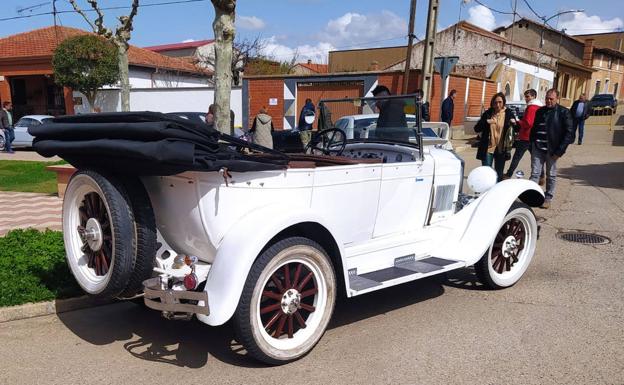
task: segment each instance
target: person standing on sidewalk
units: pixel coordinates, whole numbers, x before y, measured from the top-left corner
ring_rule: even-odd
[[[9,100],[2,103],[2,110],[0,110],[0,128],[2,128],[4,132],[5,142],[5,153],[14,153],[11,144],[15,138],[14,133],[13,121],[12,112],[12,104]]]
[[[482,161],[482,165],[491,167],[493,165],[496,172],[498,181],[503,179],[504,164],[508,158],[513,142],[513,124],[515,123],[513,114],[509,108],[506,108],[506,99],[504,94],[499,92],[492,97],[489,109],[484,112],[474,128],[475,132],[480,133],[481,135],[476,158]]]
[[[530,135],[531,146],[531,175],[530,180],[537,183],[544,165],[546,163],[546,185],[545,200],[541,208],[548,209],[554,196],[556,182],[557,166],[556,167],[557,160],[563,156],[569,144],[573,142],[574,138],[574,131],[572,123],[572,115],[570,110],[558,104],[559,96],[559,92],[555,89],[551,89],[546,92],[545,106],[540,108],[536,113],[534,125]]]
[[[589,117],[591,109],[590,104],[586,99],[585,93],[582,93],[576,101],[572,104],[571,111],[573,115],[573,125],[575,133],[577,132],[577,126],[578,128],[578,145],[582,144],[584,133],[584,128],[585,120]],[[572,141],[574,141],[574,137]]]
[[[267,112],[266,108],[262,107],[259,111],[255,118],[252,126],[249,132],[253,133],[253,143],[272,149],[273,149],[273,142],[272,135],[274,128],[271,116]]]
[[[441,108],[441,120],[449,125],[449,129],[452,123],[454,112],[454,99],[456,95],[457,91],[454,89],[452,89],[449,94],[449,95],[443,102]]]
[[[527,104],[523,117],[517,123],[519,130],[518,136],[515,141],[515,151],[510,165],[503,179],[507,179],[511,178],[519,163],[527,150],[530,150],[530,134],[533,126],[536,113],[539,108],[543,106],[543,103],[537,99],[537,92],[533,89],[529,89],[524,92],[525,100]]]

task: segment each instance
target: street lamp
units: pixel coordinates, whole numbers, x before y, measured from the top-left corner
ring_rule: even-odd
[[[544,31],[546,27],[548,21],[554,18],[564,14],[573,13],[577,13],[584,12],[584,9],[579,9],[577,10],[570,10],[562,11],[548,18],[544,17],[541,17],[543,21],[543,27],[541,32],[540,41],[540,46],[538,47],[542,48],[544,43]]]

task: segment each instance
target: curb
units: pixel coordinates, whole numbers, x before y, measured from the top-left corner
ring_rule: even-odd
[[[86,296],[67,299],[59,299],[50,301],[26,304],[0,308],[0,323],[18,320],[63,313],[86,308],[111,304],[115,300],[102,300]]]

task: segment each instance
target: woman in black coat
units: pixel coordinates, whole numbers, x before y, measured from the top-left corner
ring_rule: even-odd
[[[516,123],[512,111],[506,107],[506,99],[504,93],[496,93],[491,100],[490,108],[483,113],[474,130],[481,135],[476,158],[482,161],[482,166],[494,166],[499,181],[503,179],[503,173],[505,161],[510,158],[510,152],[513,145],[514,131],[513,127]]]

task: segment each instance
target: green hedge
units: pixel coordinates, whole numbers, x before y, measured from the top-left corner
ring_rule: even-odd
[[[66,262],[62,232],[47,230],[45,232],[29,229],[27,230],[13,230],[0,239],[0,306],[9,306],[61,298],[75,297],[84,294],[73,277]]]

